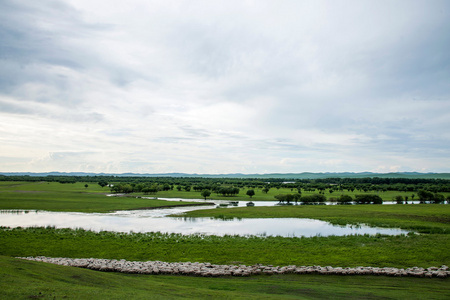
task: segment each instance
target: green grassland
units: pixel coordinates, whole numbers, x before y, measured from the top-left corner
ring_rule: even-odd
[[[450,244],[449,233],[450,205],[427,204],[423,205],[356,205],[334,206],[285,206],[218,209],[191,212],[185,215],[191,217],[248,218],[274,218],[291,217],[320,219],[337,224],[352,224],[365,223],[371,225],[409,229],[422,233],[397,236],[367,235],[360,236],[296,238],[272,237],[207,236],[152,233],[120,233],[48,228],[0,228],[0,299],[52,298],[121,299],[126,297],[151,299],[196,298],[222,298],[271,299],[288,298],[321,299],[327,298],[340,299],[446,299],[450,297],[449,279],[395,278],[366,276],[349,277],[309,275],[255,276],[244,278],[203,278],[179,276],[162,276],[107,273],[19,260],[11,257],[20,256],[86,257],[136,260],[195,261],[222,264],[323,265],[350,267],[362,266],[395,267],[424,267],[450,265]],[[89,183],[87,189],[84,183],[67,184],[40,182],[0,182],[0,209],[37,209],[57,211],[104,212],[115,210],[165,206],[167,201],[129,197],[106,197],[109,188]],[[202,198],[199,192],[160,191],[156,197]],[[252,200],[274,200],[275,195],[297,191],[271,189],[267,195],[257,190]],[[378,194],[385,200],[391,200],[395,195],[410,196],[410,193],[389,191]],[[213,199],[250,200],[242,188],[237,197],[217,197],[213,194]],[[324,196],[338,197],[342,193],[353,195],[348,192],[335,192]],[[184,204],[188,202],[169,202],[169,204]]]
[[[317,219],[341,225],[352,224],[367,224],[372,226],[398,228],[413,230],[423,233],[450,233],[450,205],[444,204],[417,204],[413,205],[299,205],[264,207],[242,207],[223,209],[198,210],[186,213],[185,216],[192,217],[238,218],[306,218]]]
[[[131,194],[126,197],[111,197],[105,196],[111,192],[108,187],[101,187],[97,184],[89,183],[87,188],[84,182],[79,182],[72,184],[63,184],[56,182],[24,182],[4,181],[0,183],[0,209],[35,209],[53,211],[101,212],[106,212],[115,210],[136,209],[146,207],[155,207],[168,205],[182,205],[190,203],[185,201],[181,202],[167,202],[159,200],[140,198],[142,196],[150,197],[168,198],[201,199],[200,192],[191,191],[187,192],[183,190],[161,191],[153,195],[144,195],[140,193]],[[238,195],[231,197],[227,197],[213,193],[208,199],[226,200],[263,201],[275,201],[274,196],[281,194],[294,193],[298,191],[285,188],[277,189],[273,188],[266,194],[259,189],[255,189],[256,195],[250,199],[246,194],[247,189],[241,189]],[[409,196],[410,201],[412,193],[408,192],[391,191],[377,193],[386,201],[391,201],[396,195]],[[333,197],[338,197],[343,194],[349,195],[353,197],[357,194],[365,193],[357,191],[352,192],[344,191],[329,193],[327,190],[324,195],[328,198]],[[307,192],[303,191],[301,195],[305,196],[314,194],[314,192]],[[447,197],[449,193],[442,193]]]
[[[126,197],[109,197],[105,195],[109,193],[109,188],[102,188],[96,184],[88,184],[87,189],[84,183],[64,184],[53,182],[40,182],[36,183],[24,182],[0,182],[0,209],[32,209],[54,211],[95,212],[106,212],[116,210],[122,210],[164,206],[171,205],[183,205],[192,203],[190,202],[169,202],[161,200],[138,198],[134,196]]]
[[[108,273],[76,268],[66,267],[22,260],[0,256],[0,299],[28,299],[32,298],[45,299],[197,299],[213,298],[218,299],[447,299],[450,294],[449,279],[396,278],[368,276],[348,277],[310,275],[290,275],[256,276],[241,278],[230,277],[226,278],[207,278],[180,276],[152,275],[136,275],[117,273]]]
[[[313,265],[351,267],[361,266],[384,267],[400,267],[405,268],[414,266],[423,267],[450,265],[449,235],[441,234],[387,236],[377,235],[362,235],[317,237],[305,238],[269,237],[215,236],[151,233],[134,233],[96,232],[81,230],[46,228],[17,228],[13,229],[1,228],[0,233],[0,255],[13,256],[46,256],[57,257],[122,259],[142,261],[157,260],[170,262],[187,261],[209,262],[216,264],[242,264],[251,265],[259,263],[277,265]]]

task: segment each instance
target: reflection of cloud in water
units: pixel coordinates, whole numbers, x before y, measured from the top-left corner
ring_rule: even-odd
[[[181,217],[173,218],[162,216],[169,214],[167,210],[171,213],[176,213],[198,208],[178,208],[176,212],[170,209],[165,209],[158,212],[154,210],[126,211],[104,214],[96,214],[38,211],[3,214],[0,221],[0,226],[18,227],[45,226],[54,226],[58,228],[80,228],[97,231],[104,230],[122,232],[161,232],[191,234],[199,233],[215,235],[243,235],[300,236],[314,236],[319,235],[323,236],[336,235],[340,236],[354,234],[386,234],[393,235],[408,232],[397,229],[373,228],[361,225],[335,226],[323,221],[308,219],[289,218],[271,219],[244,219],[224,220],[209,218],[185,218]]]

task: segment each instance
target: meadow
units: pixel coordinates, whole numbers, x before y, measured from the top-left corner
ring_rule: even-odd
[[[90,213],[99,212],[108,212],[118,210],[124,210],[144,208],[193,204],[192,202],[168,202],[164,200],[137,198],[139,196],[119,197],[113,197],[105,196],[111,193],[107,187],[103,188],[96,184],[80,182],[72,184],[63,184],[56,182],[10,182],[0,182],[0,209],[25,209],[56,211],[86,212]],[[84,187],[87,183],[88,187]]]
[[[283,266],[290,265],[315,265],[339,267],[354,267],[361,266],[406,268],[415,266],[422,267],[450,265],[449,240],[447,234],[433,234],[421,235],[415,234],[394,236],[372,235],[358,235],[300,238],[241,236],[223,236],[187,235],[159,233],[133,233],[97,232],[81,230],[46,228],[0,228],[0,255],[15,256],[44,256],[57,257],[123,259],[140,261],[155,260],[170,262],[188,261],[193,262],[208,262],[216,264],[242,264],[251,265],[259,263]]]
[[[159,191],[155,194],[144,195],[143,193],[135,193],[120,197],[106,197],[105,195],[110,194],[110,189],[91,182],[80,182],[63,184],[58,182],[34,182],[0,181],[0,209],[33,209],[53,211],[91,212],[107,212],[117,210],[137,209],[147,207],[159,207],[169,205],[187,205],[189,201],[177,202],[168,202],[161,200],[144,198],[171,198],[194,199],[202,199],[200,192],[179,190]],[[255,195],[251,198],[246,195],[247,188],[241,188],[237,196],[225,196],[213,193],[208,199],[238,201],[276,201],[275,196],[281,194],[297,193],[295,189],[285,188],[273,188],[264,194],[261,189],[255,188]],[[410,201],[413,192],[395,191],[376,192],[384,201],[391,201],[397,196],[408,196]],[[327,190],[323,193],[327,199],[336,198],[342,195],[348,195],[353,197],[358,194],[374,194],[374,192],[346,191],[336,191],[331,193]],[[318,192],[302,191],[304,197]],[[446,197],[450,196],[450,193],[441,193]]]
[[[224,218],[271,218],[294,217],[319,219],[337,224],[355,224],[364,223],[377,226],[404,228],[418,232],[400,236],[366,235],[360,236],[296,238],[272,237],[211,236],[152,233],[121,233],[49,228],[0,228],[0,297],[6,299],[29,298],[122,298],[126,297],[141,298],[251,298],[360,299],[397,299],[401,298],[422,299],[446,299],[450,296],[449,279],[404,278],[301,275],[261,275],[244,278],[203,278],[161,275],[157,276],[105,273],[18,260],[16,256],[88,257],[115,259],[208,262],[219,264],[313,265],[350,267],[363,266],[396,267],[405,268],[415,266],[424,267],[450,265],[449,239],[450,205],[436,204],[403,205],[283,206],[217,209],[190,212],[189,216]],[[52,182],[0,182],[0,209],[40,209],[60,211],[104,212],[115,210],[167,205],[167,201],[129,197],[107,197],[108,189],[92,183],[63,184]],[[190,193],[191,198],[200,198],[198,192],[188,192],[168,191],[180,197],[185,193]],[[275,194],[290,191],[282,188],[269,191],[266,201]],[[240,196],[224,198],[249,200],[242,189]],[[396,192],[384,192],[387,199]],[[252,200],[261,200],[258,191]],[[158,192],[158,197],[162,197],[162,192]],[[176,205],[180,202],[169,202]]]

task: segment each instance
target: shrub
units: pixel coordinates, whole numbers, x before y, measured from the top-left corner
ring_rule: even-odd
[[[341,195],[337,200],[338,203],[350,203],[354,200],[353,199],[351,196],[347,195]]]
[[[377,195],[368,194],[360,194],[355,196],[355,199],[358,204],[382,204],[383,202],[382,198],[381,197]]]
[[[300,198],[300,201],[304,203],[321,203],[326,201],[326,197],[324,195],[320,194],[314,194],[312,195],[304,196]]]

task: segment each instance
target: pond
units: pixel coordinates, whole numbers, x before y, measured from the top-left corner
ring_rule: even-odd
[[[268,219],[264,218],[246,219],[227,219],[175,217],[167,217],[171,214],[177,214],[193,210],[208,208],[203,206],[144,210],[119,211],[110,213],[91,213],[61,212],[9,210],[0,210],[0,226],[11,227],[41,227],[52,226],[58,228],[82,228],[87,230],[100,231],[131,232],[155,232],[188,234],[227,235],[243,235],[297,237],[327,236],[334,235],[339,236],[361,234],[380,234],[391,235],[408,234],[406,230],[383,228],[376,228],[363,225],[356,225],[338,226],[319,220],[296,218],[278,218]]]

